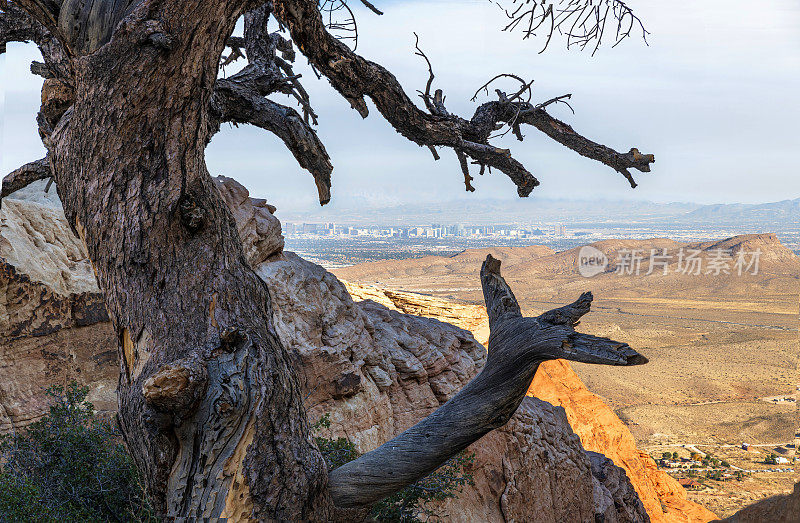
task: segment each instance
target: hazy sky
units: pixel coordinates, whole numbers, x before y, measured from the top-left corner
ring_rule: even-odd
[[[380,1],[374,2],[387,13],[380,18],[357,8],[361,36],[358,52],[392,70],[410,94],[423,87],[428,74],[423,60],[413,55],[414,31],[420,35],[420,44],[434,64],[437,86],[445,91],[448,109],[464,116],[472,115],[475,105],[469,99],[476,88],[493,75],[509,71],[534,80],[534,94],[537,101],[572,92],[575,115],[563,106],[551,111],[588,137],[624,152],[633,146],[657,156],[652,174],[636,173],[640,187],[632,191],[623,177],[603,165],[582,158],[528,127],[522,144],[509,136],[495,143],[509,148],[543,184],[530,196],[577,199],[628,198],[658,201],[735,202],[763,202],[799,197],[800,109],[800,5],[794,0],[707,0],[683,3],[630,1],[649,29],[648,46],[635,37],[612,49],[607,44],[595,54],[564,49],[565,40],[555,38],[545,54],[538,54],[543,40],[521,41],[521,34],[501,32],[505,16],[488,0],[457,1]],[[429,152],[399,137],[370,104],[372,115],[363,121],[324,80],[317,80],[299,56],[297,64],[320,118],[318,130],[334,162],[332,214],[340,206],[436,201],[466,197],[456,155],[444,149],[441,161],[434,162]],[[313,181],[274,136],[252,127],[227,128],[217,135],[207,151],[211,174],[225,174],[241,180],[256,196],[264,197],[284,209],[300,209],[313,204],[317,195]],[[2,172],[43,156],[34,121],[41,82],[26,70],[38,53],[32,46],[10,45],[2,69],[3,115]],[[516,198],[515,187],[505,176],[498,172],[474,180],[477,191],[469,197]],[[275,100],[292,103],[280,94]]]

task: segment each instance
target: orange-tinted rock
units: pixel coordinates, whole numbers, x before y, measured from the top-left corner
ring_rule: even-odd
[[[601,399],[589,391],[566,361],[558,360],[544,363],[539,369],[529,390],[529,394],[564,408],[571,426],[581,439],[584,449],[600,452],[613,460],[615,464],[625,469],[653,522],[705,522],[717,519],[713,513],[701,506],[688,500],[685,491],[676,480],[663,471],[658,470],[656,464],[649,455],[637,449],[635,439],[625,425]]]

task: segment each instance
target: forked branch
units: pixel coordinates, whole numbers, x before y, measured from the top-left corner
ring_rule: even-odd
[[[500,274],[500,262],[489,255],[481,268],[481,278],[491,330],[486,364],[480,373],[450,400],[425,419],[378,448],[329,473],[329,483],[335,504],[343,509],[367,506],[397,491],[432,472],[450,458],[490,431],[502,426],[510,419],[525,396],[537,369],[543,361],[560,358],[612,365],[632,365],[646,363],[646,359],[624,343],[575,332],[574,327],[580,317],[588,312],[592,294],[585,293],[574,303],[533,318],[522,316],[519,305],[510,288]]]

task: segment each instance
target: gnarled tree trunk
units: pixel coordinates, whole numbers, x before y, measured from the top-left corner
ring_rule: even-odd
[[[75,59],[75,102],[50,136],[53,170],[68,219],[86,244],[119,339],[121,370],[119,386],[119,420],[129,446],[161,510],[171,516],[248,516],[284,519],[327,518],[331,505],[327,498],[325,463],[310,439],[298,384],[288,356],[274,332],[268,290],[246,263],[232,216],[220,198],[205,165],[204,152],[208,134],[207,113],[219,58],[239,8],[224,2],[173,2],[143,4],[117,28],[112,41],[92,54]]]

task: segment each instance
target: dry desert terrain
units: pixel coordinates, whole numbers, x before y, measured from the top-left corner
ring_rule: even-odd
[[[605,272],[588,278],[578,274],[578,248],[558,253],[544,246],[471,250],[449,258],[432,256],[417,259],[380,261],[334,270],[341,279],[393,289],[417,292],[473,303],[483,302],[478,272],[485,255],[490,252],[503,261],[503,274],[513,288],[527,316],[570,302],[589,289],[595,296],[592,313],[586,316],[580,328],[585,332],[606,336],[628,343],[651,359],[647,366],[615,367],[572,364],[589,389],[602,397],[631,429],[640,448],[659,456],[665,449],[689,455],[688,446],[726,458],[734,465],[746,470],[770,468],[757,463],[773,451],[787,455],[793,468],[794,438],[799,426],[795,394],[798,384],[798,294],[800,290],[800,259],[770,234],[739,236],[717,242],[687,244],[665,239],[641,240],[609,240],[592,244],[610,260]],[[791,489],[796,473],[750,472],[742,482],[707,482],[709,486],[690,495],[723,517],[750,501]],[[720,250],[730,254],[729,274],[701,268],[700,274],[685,274],[676,257],[680,249],[699,251],[706,259]],[[638,274],[617,273],[624,250],[643,252]],[[739,253],[758,253],[759,268],[738,274],[733,264]],[[668,267],[656,263],[650,275],[650,249],[673,254]],[[755,445],[747,452],[740,450],[743,441]]]

